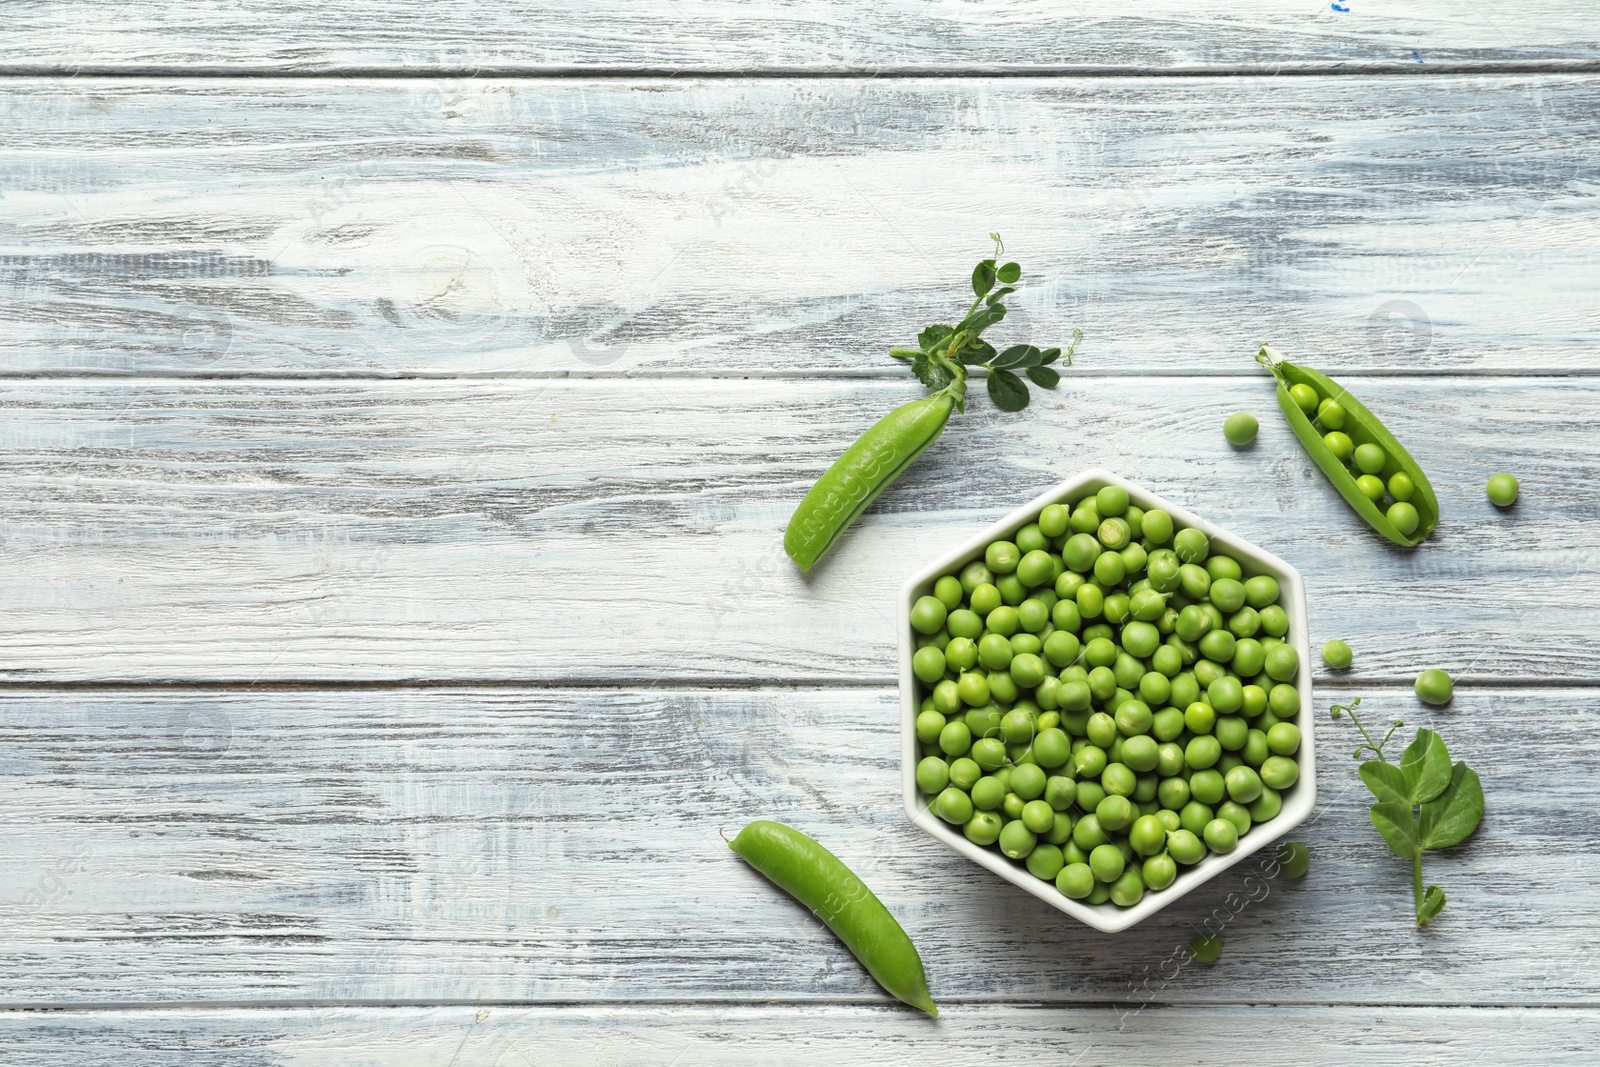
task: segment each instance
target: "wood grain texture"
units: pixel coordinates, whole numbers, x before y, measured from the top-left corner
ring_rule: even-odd
[[[1420,78],[889,80],[6,80],[0,94],[9,147],[0,169],[0,370],[13,375],[56,373],[578,376],[748,374],[900,375],[885,350],[964,307],[965,275],[998,229],[1029,273],[998,338],[1057,343],[1082,326],[1079,374],[1254,373],[1249,357],[1263,339],[1338,373],[1596,371],[1600,290],[1591,254],[1600,237],[1600,80],[1584,76]],[[306,21],[303,4],[277,14]]]
[[[1448,710],[1422,709],[1405,688],[1362,688],[1364,712],[1434,726],[1482,773],[1488,813],[1471,842],[1428,858],[1425,875],[1450,894],[1448,910],[1424,935],[1412,928],[1409,870],[1369,827],[1348,724],[1317,721],[1319,811],[1293,834],[1313,849],[1313,872],[1298,883],[1262,876],[1253,860],[1221,875],[1124,934],[1098,935],[912,829],[899,806],[897,698],[892,687],[721,691],[656,689],[5,693],[0,699],[0,849],[11,859],[0,871],[8,949],[0,959],[0,1004],[269,1003],[764,1001],[883,1003],[883,994],[817,921],[732,855],[720,836],[759,816],[780,819],[816,836],[862,875],[917,940],[938,1000],[1075,1004],[1390,1004],[1596,1006],[1600,916],[1590,907],[1600,745],[1594,689],[1461,689]],[[1197,930],[1210,928],[1226,939],[1225,964],[1199,969],[1173,957]]]
[[[1075,472],[1109,467],[1290,561],[1307,578],[1314,644],[1341,636],[1356,650],[1355,680],[1408,679],[1424,666],[1445,667],[1463,681],[1592,679],[1600,613],[1586,577],[1597,572],[1597,501],[1589,489],[1600,476],[1600,379],[1365,379],[1359,392],[1430,472],[1445,517],[1436,535],[1417,551],[1398,550],[1369,531],[1328,486],[1275,413],[1271,378],[1070,378],[1022,415],[1002,416],[982,398],[808,577],[782,555],[781,532],[804,490],[871,421],[922,391],[915,382],[618,381],[608,382],[363,382],[21,381],[0,385],[0,465],[10,480],[0,504],[6,566],[0,577],[0,678],[12,681],[528,680],[655,681],[893,680],[897,589],[924,560]],[[1255,409],[1265,427],[1253,449],[1235,453],[1219,432],[1223,413]],[[1522,477],[1522,503],[1501,514],[1483,496],[1487,475],[1503,468]]]
[[[542,1067],[549,1064],[582,1064],[594,1067],[668,1067],[759,1063],[776,1067],[825,1063],[853,1067],[935,1062],[1007,1067],[1019,1061],[1128,1067],[1166,1067],[1175,1061],[1202,1067],[1234,1067],[1245,1049],[1262,1063],[1304,1064],[1312,1055],[1382,1067],[1470,1067],[1481,1062],[1523,1067],[1587,1067],[1600,1037],[1600,1015],[1590,1010],[1248,1006],[1232,1009],[1221,1026],[1216,1008],[1151,1008],[1120,1025],[1113,1010],[964,1003],[945,1006],[938,1021],[912,1018],[902,1011],[856,1007],[505,1007],[373,1008],[140,1012],[68,1011],[0,1015],[0,1049],[17,1067],[78,1067],[92,1057],[132,1067]]]
[[[1174,0],[1150,0],[1134,8],[1104,0],[1022,0],[999,9],[983,5],[892,0],[864,7],[835,0],[780,0],[754,5],[725,0],[677,0],[661,8],[614,0],[498,0],[430,9],[426,18],[398,0],[293,0],[271,5],[212,0],[99,4],[14,0],[7,8],[5,63],[14,69],[92,70],[228,70],[288,73],[427,68],[516,71],[652,68],[674,72],[771,70],[878,73],[886,69],[1012,71],[1016,70],[1375,69],[1410,72],[1432,66],[1600,59],[1600,17],[1586,5],[1547,0],[1524,0],[1512,9],[1424,0],[1399,7],[1360,3],[1226,0],[1200,8]]]

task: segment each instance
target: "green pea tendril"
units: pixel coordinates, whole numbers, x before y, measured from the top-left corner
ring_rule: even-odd
[[[916,347],[891,347],[890,356],[910,361],[913,372],[926,387],[950,394],[958,410],[964,413],[968,374],[975,368],[985,371],[989,396],[999,409],[1010,412],[1023,410],[1030,403],[1030,392],[1019,371],[1037,386],[1053,389],[1060,381],[1060,373],[1050,365],[1060,360],[1060,366],[1070,366],[1076,345],[1083,338],[1081,329],[1073,328],[1072,342],[1064,352],[1060,347],[1042,348],[1026,344],[1013,345],[1001,351],[982,338],[983,331],[1004,319],[1008,310],[1002,299],[1014,293],[1022,272],[1017,262],[1000,262],[1005,249],[998,233],[990,233],[995,245],[994,255],[977,263],[970,279],[976,298],[957,325],[931,324],[919,333]]]
[[[1416,926],[1426,926],[1446,905],[1446,894],[1436,885],[1423,886],[1422,852],[1458,845],[1476,830],[1485,808],[1480,778],[1465,762],[1452,762],[1442,737],[1432,730],[1419,729],[1414,740],[1406,747],[1398,765],[1390,762],[1383,749],[1404,722],[1395,719],[1382,739],[1377,741],[1355,714],[1362,698],[1356,697],[1349,705],[1331,705],[1330,714],[1335,720],[1347,715],[1365,740],[1351,755],[1358,761],[1368,752],[1374,757],[1361,763],[1359,775],[1377,801],[1369,810],[1370,819],[1395,854],[1412,862]]]

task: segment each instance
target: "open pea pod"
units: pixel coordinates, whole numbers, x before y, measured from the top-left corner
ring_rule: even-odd
[[[1411,548],[1426,539],[1438,525],[1438,500],[1424,472],[1402,445],[1364,405],[1339,384],[1318,371],[1286,361],[1269,346],[1262,346],[1256,360],[1269,368],[1276,379],[1279,405],[1305,450],[1347,502],[1373,529],[1395,543]],[[1350,437],[1352,445],[1375,444],[1383,450],[1386,462],[1380,474],[1386,485],[1395,473],[1406,473],[1415,487],[1409,502],[1416,510],[1419,521],[1415,530],[1404,534],[1358,486],[1355,477],[1340,458],[1329,448],[1317,423],[1300,408],[1289,392],[1293,385],[1305,385],[1315,390],[1319,398],[1332,398],[1344,408],[1347,416],[1341,431]]]

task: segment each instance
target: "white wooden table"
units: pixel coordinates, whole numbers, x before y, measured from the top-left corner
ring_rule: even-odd
[[[10,1],[0,15],[0,683],[1,1063],[23,1065],[1017,1064],[1594,1064],[1600,1044],[1600,890],[1595,889],[1600,751],[1600,13],[1579,3],[1059,3],[508,0],[425,8],[392,0]],[[1173,967],[1173,952],[1243,884],[1237,870],[1121,936],[1097,935],[910,831],[898,803],[893,591],[921,559],[1074,471],[1108,466],[1282,554],[1308,579],[1314,643],[1345,637],[1358,666],[1318,681],[1317,708],[1358,693],[1376,714],[1434,726],[1483,773],[1489,812],[1474,843],[1429,861],[1450,907],[1428,932],[1411,929],[1407,871],[1368,826],[1347,730],[1322,720],[1313,873],[1230,916],[1220,964]],[[859,431],[920,388],[884,353],[955,309],[988,230],[1000,230],[1030,283],[1004,336],[1049,343],[1084,328],[1077,366],[1018,417],[978,402],[811,577],[783,558],[780,531],[802,490]],[[1362,529],[1292,441],[1251,353],[1265,339],[1339,377],[1394,426],[1434,479],[1446,520],[1424,549],[1398,552]],[[944,1014],[935,1022],[890,1003],[826,931],[731,855],[716,832],[761,815],[809,830],[856,867],[916,937]],[[1420,708],[1408,680],[1429,665],[1456,675],[1451,707]],[[1263,416],[1260,443],[1234,455],[1219,422],[1240,407]],[[1498,514],[1481,488],[1501,468],[1522,477],[1523,502]]]

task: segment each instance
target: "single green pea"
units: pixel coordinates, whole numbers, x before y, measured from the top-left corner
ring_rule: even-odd
[[[1310,858],[1309,850],[1303,843],[1295,841],[1282,843],[1277,850],[1276,857],[1280,874],[1289,878],[1301,878],[1308,872]]]
[[[938,745],[945,754],[953,758],[961,756],[968,752],[972,744],[971,734],[965,723],[958,721],[951,721],[943,727],[938,738]]]
[[[1194,664],[1193,672],[1197,681],[1200,685],[1208,687],[1212,682],[1227,675],[1226,669],[1214,661],[1207,659],[1200,659]]]
[[[1190,604],[1181,610],[1175,625],[1175,634],[1186,642],[1198,642],[1210,629],[1211,621],[1209,616],[1200,605]]]
[[[1355,447],[1351,438],[1345,433],[1338,431],[1327,432],[1323,437],[1324,444],[1335,457],[1342,461],[1350,457]]]
[[[1297,782],[1299,775],[1299,768],[1296,760],[1284,756],[1274,755],[1265,760],[1259,771],[1260,780],[1266,785],[1280,791],[1290,788]]]
[[[1112,667],[1114,675],[1119,689],[1127,690],[1131,696],[1131,690],[1137,686],[1145,671],[1142,661],[1127,653],[1120,651]]]
[[[1253,728],[1248,731],[1244,745],[1239,754],[1245,765],[1254,768],[1259,768],[1266,758],[1273,754],[1268,746],[1266,732],[1257,728]]]
[[[1093,699],[1093,694],[1087,681],[1077,678],[1068,678],[1064,677],[1057,692],[1057,699],[1062,710],[1068,712],[1082,712],[1089,708]]]
[[[944,667],[960,672],[970,671],[979,661],[978,645],[971,639],[964,637],[954,637],[946,646],[943,653]]]
[[[1246,605],[1228,617],[1227,623],[1228,629],[1236,638],[1244,639],[1253,637],[1260,627],[1260,616],[1256,610]]]
[[[1190,731],[1197,735],[1207,735],[1211,733],[1214,727],[1217,715],[1214,708],[1208,703],[1196,700],[1190,703],[1184,711],[1185,724]]]
[[[1014,542],[1024,557],[1032,551],[1045,549],[1048,544],[1048,539],[1036,521],[1026,525],[1019,529],[1014,537]]]
[[[1264,668],[1267,674],[1273,679],[1280,682],[1288,682],[1297,676],[1299,665],[1298,654],[1292,645],[1285,643],[1272,648],[1267,652]]]
[[[928,756],[919,762],[916,769],[916,780],[919,788],[924,794],[936,795],[942,792],[950,783],[949,768],[947,762],[936,756]]]
[[[1119,554],[1124,564],[1126,574],[1131,578],[1144,570],[1148,562],[1148,554],[1143,546],[1137,543],[1132,543],[1122,549]]]
[[[1039,844],[1028,855],[1025,862],[1030,873],[1044,881],[1054,881],[1064,865],[1061,850],[1052,844]]]
[[[947,615],[947,606],[936,597],[931,595],[920,597],[911,608],[910,621],[914,629],[924,634],[934,634],[944,627]]]
[[[1234,578],[1214,578],[1209,591],[1211,602],[1223,613],[1231,614],[1238,611],[1246,604],[1246,591],[1244,585]]]
[[[1104,595],[1100,587],[1092,583],[1086,583],[1077,589],[1075,596],[1075,602],[1083,618],[1098,618],[1104,610]]]
[[[1069,665],[1076,661],[1081,653],[1081,645],[1077,636],[1069,631],[1058,629],[1046,638],[1042,646],[1042,654],[1049,663],[1058,669]]]
[[[1192,799],[1206,805],[1215,805],[1225,799],[1226,795],[1225,775],[1214,767],[1203,770],[1195,771],[1188,780]]]
[[[1208,684],[1206,701],[1218,715],[1232,716],[1243,707],[1243,688],[1238,679],[1230,677],[1221,677]],[[1208,638],[1214,635],[1208,634]]]
[[[1109,796],[1127,797],[1133,794],[1139,784],[1136,773],[1124,763],[1117,761],[1108,763],[1100,778],[1100,783]],[[1106,829],[1119,829],[1121,828],[1103,824]]]
[[[1054,828],[1055,812],[1044,800],[1034,799],[1023,804],[1020,813],[1020,820],[1026,828],[1036,835],[1048,834]]]
[[[1290,397],[1300,409],[1309,416],[1318,409],[1319,398],[1315,388],[1303,383],[1298,383],[1291,386],[1288,390]]]
[[[1112,550],[1109,554],[1113,554],[1127,546],[1132,541],[1131,525],[1121,517],[1104,518],[1097,530],[1098,541],[1107,549]]]
[[[998,705],[991,704],[969,709],[964,713],[963,719],[974,739],[997,736],[1004,714]]]
[[[1177,877],[1177,864],[1169,854],[1163,852],[1146,858],[1141,867],[1142,880],[1146,888],[1153,891],[1160,891],[1170,886]]]
[[[1148,705],[1162,706],[1169,702],[1171,691],[1171,682],[1167,676],[1157,671],[1153,670],[1147,672],[1141,677],[1138,688],[1138,697]]]
[[[1102,553],[1102,548],[1098,540],[1092,534],[1078,533],[1069,538],[1062,547],[1062,560],[1069,570],[1080,573],[1088,573]]]
[[[1255,822],[1264,822],[1276,817],[1282,809],[1281,793],[1263,784],[1261,795],[1252,803],[1248,807],[1250,815]]]
[[[1425,670],[1419,674],[1414,683],[1415,694],[1425,703],[1436,706],[1447,704],[1453,697],[1453,681],[1446,671],[1434,668]]]
[[[1164,545],[1170,542],[1174,534],[1174,524],[1170,514],[1160,509],[1152,509],[1144,513],[1141,520],[1141,532],[1145,539],[1156,545]]]
[[[1160,550],[1147,561],[1146,572],[1151,589],[1164,594],[1170,594],[1181,588],[1181,569],[1183,565],[1176,555],[1169,550]]]
[[[1293,684],[1281,683],[1273,686],[1269,693],[1269,708],[1271,712],[1280,718],[1286,719],[1297,715],[1300,709],[1300,697],[1297,689]]]
[[[1089,867],[1098,881],[1108,883],[1114,881],[1122,875],[1126,867],[1126,859],[1121,850],[1110,843],[1097,846],[1090,852]]]
[[[1177,810],[1181,809],[1192,798],[1190,782],[1180,777],[1164,777],[1160,782],[1158,788],[1158,801],[1166,808]]]
[[[1153,724],[1153,713],[1147,704],[1138,699],[1129,699],[1119,706],[1113,716],[1119,734],[1125,738],[1131,739],[1135,736],[1148,734]]]
[[[1021,603],[1016,609],[1020,629],[1022,633],[1036,639],[1042,634],[1046,633],[1051,625],[1051,611],[1039,598],[1029,598]],[[1022,649],[1014,647],[1014,651],[1030,651],[1037,652],[1037,648]]]
[[[1119,516],[1124,514],[1129,507],[1130,499],[1126,490],[1119,486],[1113,485],[1107,485],[1098,490],[1094,497],[1098,513],[1103,516]]]
[[[1094,874],[1086,862],[1068,863],[1057,876],[1056,885],[1059,891],[1070,899],[1083,899],[1089,897],[1096,885]]]
[[[963,757],[951,761],[949,765],[951,784],[963,790],[970,790],[983,775],[983,770],[975,761],[969,758]]]
[[[985,564],[996,576],[1014,573],[1021,559],[1021,551],[1015,543],[1003,540],[990,543],[985,550]]]
[[[1113,642],[1116,634],[1112,627],[1103,622],[1099,622],[1084,627],[1079,637],[1084,643],[1100,638]]]
[[[1200,689],[1197,680],[1191,672],[1184,671],[1173,677],[1173,681],[1171,701],[1175,707],[1185,708],[1200,699]]]
[[[1114,664],[1119,653],[1117,646],[1110,638],[1096,637],[1089,640],[1085,645],[1083,654],[1084,662],[1091,668],[1109,667]]]
[[[1123,763],[1137,773],[1145,773],[1156,769],[1159,761],[1159,744],[1154,738],[1147,735],[1141,735],[1126,738],[1121,754]]]
[[[1179,591],[1191,600],[1201,600],[1209,594],[1211,582],[1210,574],[1200,564],[1188,563],[1180,566],[1179,579]]]
[[[1097,779],[1095,780],[1083,780],[1079,782],[1077,806],[1084,811],[1091,812],[1097,809],[1099,804],[1107,795]]]
[[[1262,613],[1262,617],[1265,618],[1265,609],[1276,604],[1281,593],[1279,583],[1269,575],[1257,575],[1245,580],[1246,604]]]
[[[1060,775],[1055,775],[1048,778],[1044,787],[1043,798],[1055,811],[1064,811],[1071,807],[1077,798],[1077,784],[1073,779]]]
[[[1279,722],[1271,727],[1266,734],[1267,745],[1273,754],[1281,756],[1291,756],[1296,753],[1301,743],[1301,734],[1299,728],[1291,722]]]
[[[973,591],[979,586],[993,581],[993,574],[980,559],[967,564],[961,571],[960,580],[964,594],[970,597]]]
[[[1188,767],[1194,770],[1202,770],[1214,766],[1221,757],[1222,748],[1217,738],[1208,734],[1192,738],[1185,749],[1185,760]]]
[[[1203,831],[1205,827],[1215,816],[1212,807],[1197,800],[1191,800],[1179,811],[1181,828],[1189,831],[1197,837],[1203,837]]]
[[[957,681],[957,687],[961,700],[968,706],[976,707],[987,704],[990,699],[990,687],[985,676],[975,671],[964,673]]]
[[[1342,430],[1346,421],[1346,411],[1340,403],[1330,397],[1324,399],[1318,404],[1316,418],[1327,430]]]
[[[1214,964],[1220,957],[1223,945],[1222,939],[1215,935],[1198,935],[1189,941],[1188,948],[1193,959],[1204,964]],[[1300,385],[1293,388],[1307,388]]]
[[[1247,722],[1243,717],[1235,715],[1219,716],[1213,732],[1224,752],[1238,752],[1242,750],[1246,741],[1249,727]]]
[[[1199,862],[1204,859],[1207,851],[1205,845],[1196,833],[1184,827],[1170,832],[1167,841],[1167,852],[1177,863],[1189,866]]]
[[[956,610],[963,603],[966,593],[959,578],[954,575],[947,575],[939,578],[935,583],[932,594],[940,601],[947,612]]]
[[[1107,588],[1118,585],[1124,578],[1126,574],[1125,566],[1121,556],[1115,552],[1107,552],[1097,558],[1093,567],[1093,573],[1097,582]]]
[[[1247,834],[1253,823],[1247,807],[1233,800],[1227,800],[1218,806],[1217,815],[1219,819],[1223,819],[1233,824],[1240,838]]]
[[[1231,661],[1236,649],[1236,638],[1227,630],[1214,628],[1205,633],[1199,640],[1199,650],[1205,658],[1217,663],[1225,663]]]
[[[1063,811],[1056,813],[1051,830],[1044,836],[1047,843],[1060,847],[1069,845],[1074,821],[1069,813]]]
[[[1201,530],[1194,528],[1184,528],[1173,535],[1173,550],[1182,563],[1198,564],[1204,562],[1210,551],[1209,539]]]
[[[1506,508],[1515,503],[1519,494],[1519,484],[1518,479],[1508,473],[1498,473],[1489,478],[1487,484],[1487,495],[1491,502],[1498,507]]]
[[[1386,516],[1390,523],[1403,534],[1409,535],[1415,531],[1420,523],[1420,515],[1412,504],[1402,501],[1397,501],[1388,508]]]
[[[1036,549],[1026,553],[1017,565],[1016,574],[1019,580],[1027,587],[1038,587],[1054,580],[1055,572],[1052,557],[1048,552],[1041,549]]]
[[[1024,653],[1013,658],[1009,670],[1010,676],[1017,686],[1026,689],[1035,687],[1048,674],[1043,660],[1039,656],[1029,653]]]
[[[1368,442],[1355,447],[1353,454],[1353,460],[1357,469],[1364,474],[1376,476],[1381,472],[1388,459],[1381,446]]]
[[[1174,633],[1169,635],[1164,643],[1178,652],[1184,665],[1188,666],[1194,664],[1199,658],[1198,646]],[[1186,675],[1192,675],[1192,671],[1181,671],[1179,677]],[[1174,703],[1183,703],[1175,698]]]
[[[1108,838],[1100,826],[1096,815],[1091,812],[1076,822],[1072,837],[1073,842],[1087,854],[1092,854],[1093,849],[1108,842]],[[1080,806],[1083,789],[1080,784]]]
[[[1000,809],[1008,792],[1006,781],[994,775],[986,775],[971,787],[970,794],[974,808],[978,810],[991,811]]]
[[[1175,680],[1182,671],[1183,665],[1182,654],[1176,649],[1165,643],[1151,654],[1152,669],[1169,678]]]
[[[949,613],[946,620],[947,628],[954,638],[962,638],[975,641],[983,634],[985,628],[984,619],[974,611],[966,608],[960,608]]]
[[[1386,486],[1382,478],[1371,474],[1363,474],[1356,478],[1356,486],[1360,492],[1375,504],[1381,503],[1386,494]]]
[[[1253,684],[1249,684],[1242,687],[1242,701],[1240,713],[1249,718],[1254,718],[1267,711],[1269,703],[1268,692],[1264,687]],[[1238,658],[1236,651],[1236,663]]]
[[[1225,854],[1232,852],[1238,845],[1238,830],[1234,823],[1218,816],[1206,824],[1202,835],[1208,848],[1214,853]]]
[[[1026,710],[1015,709],[1003,715],[1000,726],[1000,736],[1008,745],[1032,743],[1034,734],[1034,719]]]
[[[971,758],[987,771],[992,772],[1005,765],[1009,758],[1003,741],[994,737],[985,737],[972,742],[969,749]],[[941,735],[941,745],[943,742],[943,735]]]
[[[1067,506],[1058,503],[1048,505],[1042,509],[1038,521],[1039,530],[1046,536],[1052,538],[1058,537],[1066,533],[1069,527],[1070,519],[1070,510]]]
[[[1409,501],[1415,492],[1415,483],[1408,473],[1399,470],[1389,478],[1388,485],[1389,494],[1397,501],[1404,502]]]
[[[1025,859],[1033,850],[1038,842],[1036,833],[1029,829],[1021,820],[1017,819],[1006,822],[1001,831],[998,840],[1001,851],[1009,858],[1015,860]]]
[[[1104,748],[1091,744],[1078,749],[1073,755],[1074,767],[1080,783],[1080,794],[1082,793],[1085,779],[1098,778],[1104,771],[1109,762]]]
[[[1025,801],[1031,801],[1039,798],[1046,788],[1047,777],[1044,769],[1032,764],[1023,764],[1013,768],[1008,782],[1010,791],[1015,793]]]
[[[1095,499],[1091,496],[1079,501],[1074,508],[1068,526],[1075,532],[1093,532],[1097,527],[1100,521],[1100,517]]]
[[[1338,670],[1348,669],[1353,661],[1353,654],[1348,644],[1341,640],[1333,639],[1326,642],[1322,647],[1321,654],[1324,664],[1330,668]]]
[[[1051,608],[1051,621],[1056,630],[1076,634],[1081,628],[1082,624],[1081,617],[1074,599],[1064,597],[1059,599]]]
[[[1077,591],[1084,585],[1086,581],[1083,575],[1066,569],[1056,580],[1054,590],[1059,599],[1071,602],[1075,608]]]
[[[1248,804],[1256,800],[1262,793],[1263,784],[1257,772],[1248,766],[1240,766],[1229,771],[1225,777],[1226,790],[1230,799],[1240,804]]]
[[[1014,573],[1000,576],[995,583],[1004,604],[1013,607],[1019,605],[1028,596],[1028,589]]]
[[[1262,630],[1267,636],[1282,638],[1287,632],[1289,628],[1289,621],[1287,613],[1281,606],[1274,604],[1258,610]]]
[[[938,794],[932,807],[937,816],[948,823],[959,825],[966,823],[973,816],[974,806],[967,794],[958,788],[952,786],[945,789]]]
[[[1160,821],[1152,815],[1144,815],[1135,820],[1129,830],[1129,845],[1137,855],[1147,857],[1163,851],[1166,846],[1167,831]]]
[[[982,617],[986,617],[1002,606],[1003,602],[1000,592],[994,584],[986,582],[975,588],[969,596],[969,605],[971,610]]]
[[[945,654],[939,648],[930,646],[918,650],[914,655],[912,660],[913,674],[925,684],[932,684],[943,678],[946,662]]]
[[[1006,605],[1000,605],[989,612],[985,621],[986,628],[990,634],[1008,638],[1020,630],[1020,615],[1014,607]],[[980,654],[983,644],[980,640]]]
[[[1040,716],[1037,734],[1033,742],[1032,751],[1035,761],[1047,771],[1067,764],[1070,758],[1070,741],[1066,733],[1058,727],[1045,725],[1045,716]]]
[[[1267,652],[1261,643],[1252,638],[1245,637],[1235,641],[1230,664],[1233,671],[1242,678],[1253,678],[1264,671]]]
[[[920,743],[931,744],[938,742],[946,725],[946,716],[937,710],[931,709],[919,713],[915,721],[915,732]]]
[[[1224,423],[1224,435],[1228,442],[1235,447],[1245,447],[1254,442],[1259,429],[1259,423],[1255,416],[1247,412],[1240,411],[1228,416]]]
[[[991,811],[975,811],[964,826],[964,835],[976,844],[986,846],[994,844],[998,839],[1005,821],[998,813]]]

